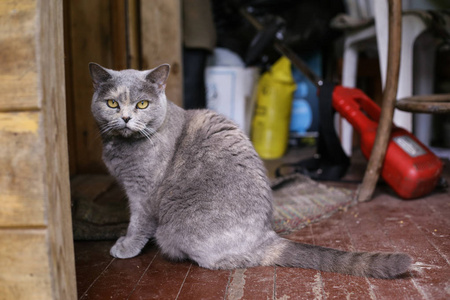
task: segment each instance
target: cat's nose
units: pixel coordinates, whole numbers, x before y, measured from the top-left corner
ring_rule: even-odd
[[[122,118],[126,124],[127,122],[128,124],[128,121],[132,118],[130,117],[122,117]]]

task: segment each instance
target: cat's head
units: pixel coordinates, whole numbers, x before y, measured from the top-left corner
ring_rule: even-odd
[[[165,86],[169,73],[170,67],[167,63],[150,70],[143,71],[131,70],[116,71],[105,68],[95,63],[90,63],[89,68],[95,90],[92,101],[91,110],[103,136],[141,137],[145,137],[153,134],[163,123],[166,115],[167,105],[167,100],[165,94]]]

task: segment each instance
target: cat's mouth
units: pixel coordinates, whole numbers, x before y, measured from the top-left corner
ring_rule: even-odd
[[[120,136],[125,138],[136,137],[140,136],[139,128],[136,128],[135,124],[117,124],[117,123],[113,125],[108,125],[100,126],[100,127],[102,134],[104,134],[117,137]]]

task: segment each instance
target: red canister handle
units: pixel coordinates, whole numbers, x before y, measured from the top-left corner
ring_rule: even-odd
[[[336,86],[333,92],[333,106],[360,134],[364,131],[368,130],[372,130],[377,128],[381,110],[379,106],[360,90],[353,88],[348,88],[340,86]]]

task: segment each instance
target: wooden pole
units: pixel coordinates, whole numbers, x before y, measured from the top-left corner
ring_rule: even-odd
[[[139,4],[140,10],[140,19],[141,57],[142,69],[151,69],[163,63],[168,63],[171,65],[170,78],[167,83],[166,90],[167,98],[179,106],[183,107],[183,81],[182,58],[182,29],[181,2],[178,0],[156,0],[150,1],[140,0]]]
[[[392,123],[397,94],[401,46],[401,27],[402,15],[401,0],[388,0],[389,18],[389,34],[387,72],[385,89],[383,95],[380,120],[374,145],[364,177],[363,182],[358,192],[357,197],[358,201],[367,201],[371,199],[383,165],[392,127]]]

